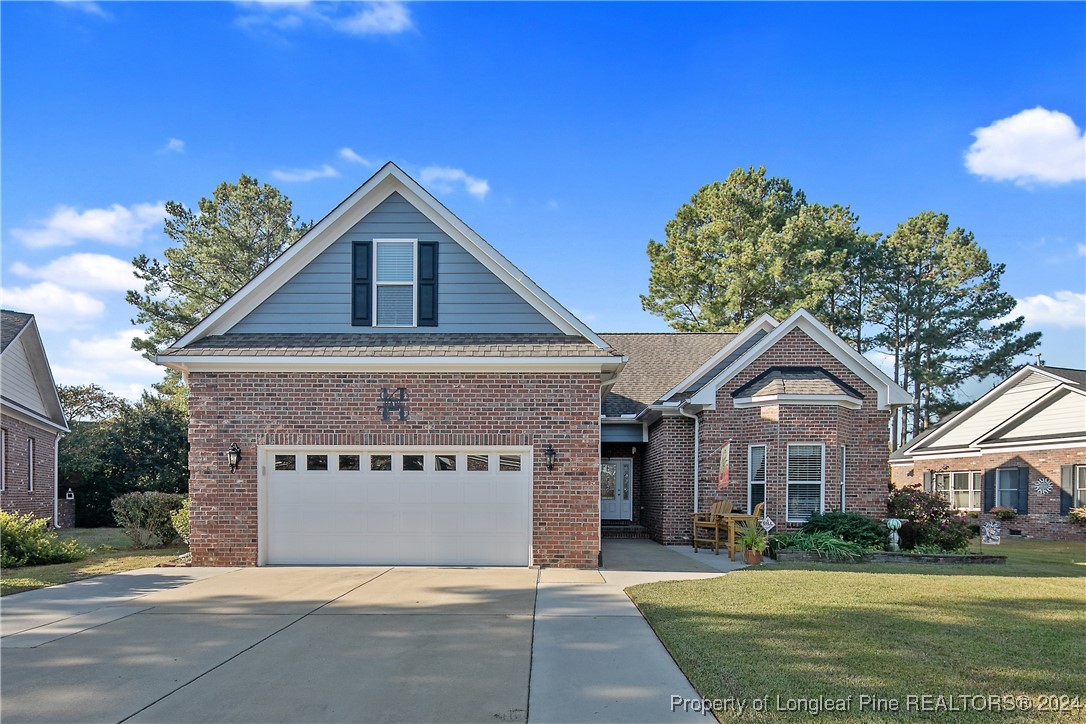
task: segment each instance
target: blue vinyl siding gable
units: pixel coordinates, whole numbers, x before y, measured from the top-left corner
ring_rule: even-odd
[[[403,238],[438,242],[438,325],[414,328],[395,328],[396,333],[428,332],[559,333],[556,327],[400,195],[395,192],[231,329],[230,333],[388,333],[387,328],[352,326],[352,250],[354,242],[383,238]]]

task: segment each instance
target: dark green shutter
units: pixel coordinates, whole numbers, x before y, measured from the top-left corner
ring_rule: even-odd
[[[1018,479],[1017,502],[1016,510],[1020,514],[1028,514],[1029,467],[1018,468]]]
[[[931,471],[923,471],[923,477],[922,488],[924,492],[932,492],[932,475]]]
[[[372,305],[372,241],[353,241],[352,278],[352,326],[373,326]]]
[[[996,470],[984,470],[983,479],[983,489],[982,508],[983,512],[989,512],[995,505],[995,480]]]
[[[1073,506],[1074,494],[1074,465],[1062,465],[1061,470],[1060,501],[1060,515],[1067,515]]]
[[[419,242],[418,247],[417,312],[417,326],[438,326],[438,242]]]

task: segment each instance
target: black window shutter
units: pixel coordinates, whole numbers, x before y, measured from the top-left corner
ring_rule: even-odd
[[[353,241],[352,278],[352,326],[373,326],[372,301],[372,241]]]
[[[1016,510],[1020,514],[1028,514],[1029,469],[1028,467],[1018,468],[1018,479],[1017,502]]]
[[[417,326],[438,326],[438,242],[419,242],[418,246],[417,313]]]
[[[1062,465],[1061,470],[1060,503],[1060,515],[1067,515],[1073,506],[1074,482],[1074,465]]]
[[[996,470],[984,470],[983,479],[983,494],[982,510],[986,512],[990,511],[995,505],[995,480]]]
[[[932,484],[932,475],[931,471],[924,471],[923,474],[923,480],[922,487],[923,491],[931,493],[933,489]]]

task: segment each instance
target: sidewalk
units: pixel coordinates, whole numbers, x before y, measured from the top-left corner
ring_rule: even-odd
[[[604,540],[602,569],[596,571],[541,570],[537,593],[529,703],[529,721],[550,724],[560,722],[615,722],[706,721],[702,713],[671,711],[671,697],[700,698],[623,589],[631,585],[653,581],[716,577],[723,571],[647,540]]]

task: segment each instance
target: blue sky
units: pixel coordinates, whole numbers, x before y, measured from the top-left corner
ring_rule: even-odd
[[[922,209],[945,211],[1007,267],[1003,287],[1018,298],[1030,328],[1044,331],[1043,355],[1050,365],[1083,366],[1086,348],[1086,8],[1082,3],[913,4],[393,3],[298,4],[224,3],[4,3],[0,6],[2,115],[2,302],[37,314],[59,383],[97,382],[130,398],[162,373],[126,348],[133,332],[123,290],[133,284],[126,265],[136,253],[161,254],[161,202],[175,199],[191,206],[220,182],[246,173],[281,188],[304,219],[321,217],[387,160],[396,161],[558,299],[599,331],[664,330],[665,324],[639,309],[649,270],[644,248],[696,189],[739,166],[764,165],[820,202],[850,204],[866,230],[885,232]]]

